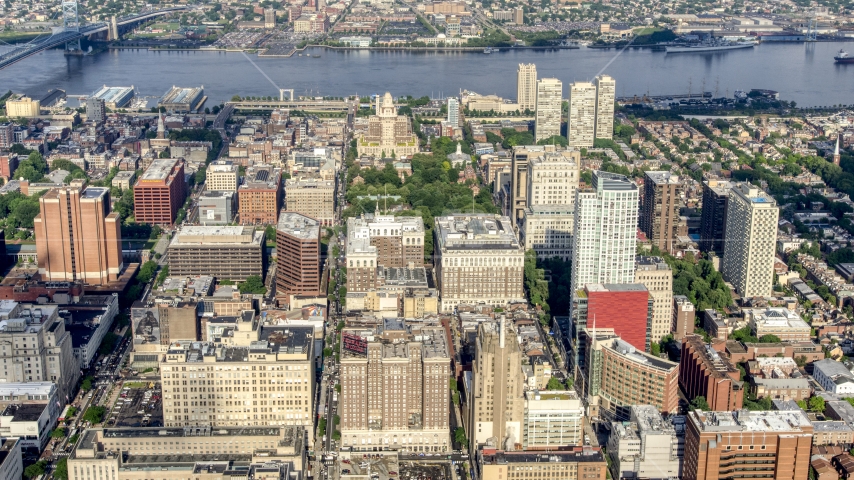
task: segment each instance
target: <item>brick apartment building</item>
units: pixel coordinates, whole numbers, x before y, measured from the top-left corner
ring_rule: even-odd
[[[743,408],[743,383],[739,380],[740,372],[726,357],[721,355],[709,345],[703,342],[703,338],[697,335],[688,335],[683,340],[679,372],[679,384],[689,401],[698,396],[704,396],[711,410],[736,410]]]
[[[270,165],[256,165],[247,169],[244,182],[238,188],[238,202],[239,222],[244,225],[249,224],[276,224],[279,218],[279,212],[282,202],[282,191],[281,170]]]
[[[157,159],[151,164],[134,187],[134,214],[136,222],[161,225],[169,225],[174,222],[178,212],[184,202],[187,192],[184,170],[184,162],[180,159]]]
[[[278,295],[286,296],[293,295],[321,295],[320,260],[320,223],[316,220],[294,212],[281,212],[276,231],[276,249],[277,253],[276,280],[276,290]]]

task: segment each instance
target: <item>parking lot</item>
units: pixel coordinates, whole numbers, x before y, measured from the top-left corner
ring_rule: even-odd
[[[163,427],[163,421],[161,391],[159,382],[147,382],[134,381],[125,383],[117,401],[110,412],[105,426],[126,427]]]
[[[449,480],[452,478],[449,470],[450,466],[444,463],[440,464],[427,464],[415,462],[402,462],[400,465],[399,479],[404,480]]]
[[[382,480],[390,479],[397,480],[399,477],[399,465],[397,456],[393,453],[363,453],[354,452],[350,453],[343,453],[339,460],[340,476],[343,480],[349,477],[359,477],[363,478],[368,475],[371,478]]]

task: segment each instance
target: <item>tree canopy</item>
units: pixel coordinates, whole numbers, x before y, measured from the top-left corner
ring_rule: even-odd
[[[238,288],[241,294],[264,294],[268,291],[262,280],[260,276],[253,275],[248,277],[245,281],[240,283]]]

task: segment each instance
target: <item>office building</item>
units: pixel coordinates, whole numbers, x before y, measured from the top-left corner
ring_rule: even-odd
[[[514,9],[513,14],[513,20],[516,25],[524,25],[524,9],[520,7],[518,7]]]
[[[569,108],[567,126],[567,138],[569,146],[575,148],[589,148],[593,147],[595,137],[597,98],[595,85],[589,82],[575,82],[570,85]]]
[[[813,427],[806,415],[801,409],[780,411],[691,411],[687,414],[683,476],[684,480],[712,480],[730,478],[773,478],[779,480],[802,480],[809,477],[810,460],[813,435]]]
[[[526,202],[526,207],[566,205],[574,208],[576,192],[579,184],[579,167],[581,160],[579,151],[573,150],[554,152],[544,152],[540,155],[528,159],[527,166],[527,178],[528,184],[526,190],[527,197]]]
[[[184,162],[180,159],[167,158],[154,160],[138,181],[134,187],[134,214],[136,222],[160,225],[170,225],[174,222],[178,212],[185,200],[187,192],[184,169]]]
[[[238,188],[238,201],[239,223],[246,225],[259,225],[276,224],[279,216],[279,210],[282,204],[283,192],[283,184],[281,180],[281,170],[270,165],[255,165],[247,168],[243,183]]]
[[[122,191],[125,191],[131,189],[135,182],[136,178],[136,171],[118,171],[111,181],[111,186],[117,188]]]
[[[242,325],[230,337],[231,343],[189,342],[172,342],[160,364],[162,382],[164,427],[199,426],[228,427],[293,426],[312,427],[314,423],[313,392],[315,381],[314,329],[310,327],[256,325]],[[230,386],[234,384],[246,385],[240,389]],[[205,376],[208,380],[194,380]]]
[[[587,340],[584,382],[584,390],[588,399],[592,415],[619,421],[628,419],[631,406],[641,404],[648,404],[665,413],[674,413],[678,411],[679,399],[678,375],[680,365],[638,350],[632,345],[613,333],[613,328],[601,333],[591,333]]]
[[[756,337],[760,338],[766,335],[772,335],[777,337],[784,341],[801,342],[811,341],[811,326],[803,320],[797,312],[786,308],[774,308],[770,307],[763,309],[746,309],[744,312],[751,330]]]
[[[445,452],[450,451],[448,375],[450,371],[450,354],[444,330],[440,327],[405,325],[401,319],[383,319],[382,326],[373,331],[361,328],[345,328],[342,333],[340,375],[341,383],[341,402],[339,408],[342,447],[358,451],[395,450],[410,452]]]
[[[447,101],[447,121],[451,126],[455,128],[459,126],[460,118],[459,106],[460,106],[458,99],[454,97],[450,97]]]
[[[678,227],[680,218],[679,211],[681,204],[681,186],[678,176],[666,171],[647,171],[644,175],[644,192],[642,213],[639,220],[640,229],[644,232],[652,244],[664,252],[673,253],[673,248],[678,232]]]
[[[10,118],[29,118],[38,117],[40,114],[40,101],[32,99],[26,96],[22,96],[17,98],[11,98],[7,100],[5,105],[6,109],[6,116]]]
[[[775,199],[755,186],[747,183],[741,183],[731,189],[726,216],[726,241],[722,266],[723,277],[734,286],[739,295],[744,298],[770,295],[772,290],[779,210]]]
[[[403,267],[410,268],[424,265],[424,227],[420,218],[377,214],[364,214],[359,217],[348,218],[347,229],[348,236],[346,253],[347,267],[347,280],[348,292],[367,292],[378,287],[378,267]]]
[[[510,207],[511,213],[508,215],[517,223],[521,221],[523,217],[524,211],[527,206],[529,181],[528,174],[528,165],[531,160],[544,157],[547,153],[560,153],[555,145],[543,145],[541,146],[532,145],[528,146],[514,146],[512,151],[510,181]],[[580,158],[575,161],[580,164]]]
[[[680,295],[674,295],[673,298],[672,314],[673,314],[671,329],[674,338],[677,342],[681,342],[687,335],[693,334],[695,326],[695,321],[696,313],[694,305],[686,296]]]
[[[359,155],[368,155],[376,157],[409,157],[418,152],[419,146],[417,137],[412,131],[409,117],[398,115],[391,93],[387,92],[381,97],[377,96],[376,115],[369,117],[367,133],[358,140],[357,147]]]
[[[504,451],[492,449],[484,449],[477,452],[477,465],[481,470],[480,478],[487,479],[530,480],[604,480],[607,475],[607,465],[603,453],[599,448],[587,447],[577,447],[572,449],[545,453],[529,452]]]
[[[442,312],[449,313],[460,304],[483,304],[501,306],[525,298],[523,289],[524,251],[508,217],[488,214],[454,215],[436,218],[434,232],[434,270],[440,295]]]
[[[6,405],[0,412],[0,438],[16,437],[21,439],[21,448],[31,448],[41,452],[47,445],[50,439],[50,434],[56,425],[63,408],[59,402],[53,403],[23,403]]]
[[[198,204],[198,221],[203,226],[228,225],[232,222],[237,209],[236,201],[237,197],[237,193],[233,191],[212,191],[206,190],[199,195]]]
[[[525,251],[534,250],[539,258],[559,258],[565,261],[571,260],[572,254],[574,215],[574,207],[567,205],[555,205],[551,206],[539,206],[529,207],[525,209],[519,232],[524,244]]]
[[[529,390],[525,392],[525,415],[522,439],[522,447],[526,450],[552,450],[562,447],[573,446],[582,444],[584,421],[584,406],[574,390],[566,391],[551,391]]]
[[[221,280],[243,281],[250,276],[258,276],[263,279],[266,273],[265,234],[263,229],[246,226],[186,226],[179,228],[168,247],[170,274],[177,277],[211,276]]]
[[[58,313],[59,309],[55,307],[41,307],[36,305],[24,304],[9,300],[0,300],[0,344],[7,345],[6,349],[0,349],[0,357],[3,365],[0,371],[0,383],[25,382],[54,382],[58,388],[58,398],[63,399],[72,395],[76,388],[80,375],[80,364],[75,362],[71,334],[66,329],[66,323]]]
[[[55,403],[59,401],[59,391],[57,385],[52,382],[18,382],[4,383],[0,384],[0,410],[10,405],[27,403],[34,404],[40,404]]]
[[[140,302],[135,303],[131,309],[131,323],[133,334],[133,350],[138,362],[140,353],[154,352],[163,353],[173,341],[197,341],[200,337],[200,327],[198,318],[204,310],[204,305],[194,300],[184,300],[180,297],[173,297],[162,300],[158,299],[156,305],[148,307]],[[155,365],[159,358],[155,356],[151,359]]]
[[[111,211],[109,188],[97,187],[83,187],[81,182],[72,186],[51,189],[39,199],[40,213],[34,220],[34,229],[39,268],[42,279],[48,281],[81,281],[93,285],[103,285],[117,280],[124,268],[120,231],[121,219],[117,213]]]
[[[616,87],[615,80],[611,77],[607,75],[599,75],[593,80],[596,88],[596,121],[595,138],[612,140],[614,127],[614,111],[616,99]]]
[[[334,223],[335,215],[335,181],[301,178],[287,179],[285,188],[286,196],[286,209],[318,220],[322,226],[330,226]]]
[[[154,478],[161,480],[211,480],[266,479],[303,479],[301,470],[307,469],[305,430],[299,427],[219,427],[202,426],[197,428],[90,428],[83,431],[79,442],[68,458],[69,480],[109,479],[114,480],[139,480]]]
[[[679,373],[679,384],[688,399],[692,400],[699,396],[703,396],[712,410],[737,410],[743,407],[743,382],[739,380],[740,372],[726,357],[721,355],[709,345],[703,342],[703,338],[697,335],[689,335],[683,339]]]
[[[0,478],[11,479],[18,479],[24,477],[24,469],[22,457],[22,451],[21,446],[22,442],[20,438],[9,438],[2,441],[0,445]]]
[[[536,110],[537,106],[537,72],[535,64],[519,64],[517,71],[517,102],[519,105],[519,110],[522,112],[528,111],[532,112]]]
[[[276,231],[276,293],[281,296],[300,295],[322,295],[321,284],[320,233],[320,225],[317,220],[297,213],[289,212],[281,212]]]
[[[503,315],[499,322],[483,322],[479,325],[475,346],[475,356],[472,366],[473,383],[468,401],[470,421],[468,423],[470,429],[469,438],[473,447],[491,442],[493,446],[514,451],[523,440],[524,414],[525,400],[524,396],[525,380],[522,370],[522,352],[516,333],[511,325],[506,325]]]
[[[576,292],[591,283],[610,283],[615,284],[630,283],[634,282],[638,212],[638,188],[631,180],[622,175],[601,171],[594,171],[591,190],[577,192],[575,223],[573,231],[573,262],[571,292]]]
[[[106,118],[106,108],[104,99],[96,97],[88,97],[85,102],[86,114],[88,120],[98,123],[104,122]]]
[[[672,332],[673,314],[673,295],[672,291],[673,273],[670,267],[661,257],[639,256],[636,261],[635,283],[642,284],[646,287],[653,299],[652,320],[650,326],[650,338],[652,342],[658,342],[665,336]]]
[[[206,169],[206,180],[205,189],[211,191],[236,191],[238,187],[239,177],[238,171],[239,167],[230,161],[224,160],[217,160],[208,165]]]
[[[535,129],[535,143],[561,134],[562,104],[562,82],[555,78],[544,78],[536,81],[536,106]]]
[[[705,252],[713,252],[719,255],[723,254],[726,235],[727,211],[730,191],[735,184],[728,181],[716,179],[711,179],[703,182],[703,189],[699,249]]]
[[[621,479],[665,479],[681,477],[684,451],[685,417],[675,415],[665,419],[654,405],[633,405],[629,422],[612,422],[607,447],[607,451],[615,470]]]

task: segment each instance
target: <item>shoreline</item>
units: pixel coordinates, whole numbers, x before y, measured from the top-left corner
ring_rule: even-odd
[[[398,47],[392,46],[356,47],[332,46],[320,44],[311,44],[300,48],[296,48],[288,54],[265,54],[257,48],[240,49],[236,48],[207,48],[203,47],[193,48],[180,48],[149,46],[107,45],[107,50],[121,50],[125,49],[134,50],[198,52],[216,52],[220,53],[239,52],[257,52],[258,57],[273,58],[289,58],[295,54],[303,52],[309,48],[321,48],[334,50],[351,51],[396,51],[421,52],[460,52],[483,53],[484,47],[422,47],[402,46]],[[503,47],[488,47],[493,49],[493,53],[515,50],[577,50],[582,46],[572,45],[558,45],[556,46],[525,46]]]

